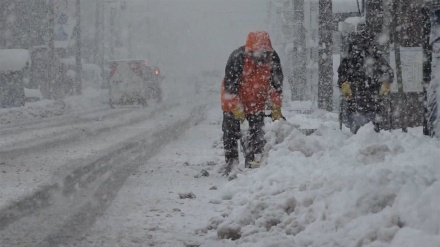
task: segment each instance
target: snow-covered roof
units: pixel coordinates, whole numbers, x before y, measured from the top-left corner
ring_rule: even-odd
[[[28,51],[24,49],[0,49],[0,72],[4,72],[19,71],[26,67],[26,66],[30,64],[30,55]]]

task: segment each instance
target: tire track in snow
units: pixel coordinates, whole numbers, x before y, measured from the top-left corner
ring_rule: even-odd
[[[60,126],[65,124],[74,123],[84,118],[93,117],[93,115],[101,113],[112,112],[110,106],[106,107],[98,107],[91,110],[77,112],[71,113],[67,112],[63,115],[53,116],[45,118],[33,119],[32,120],[26,119],[10,124],[6,124],[0,125],[0,136],[11,134],[23,131],[36,130],[45,128],[50,127],[55,127]]]
[[[179,120],[148,136],[148,132],[141,134],[142,138],[133,139],[110,150],[105,154],[98,157],[92,162],[84,165],[74,171],[71,175],[66,177],[62,182],[50,185],[0,211],[0,245],[20,245],[45,246],[55,246],[68,243],[91,226],[104,212],[116,196],[126,180],[135,169],[152,157],[165,145],[180,136],[190,126],[204,119],[205,107],[195,107],[189,117]]]
[[[156,115],[158,111],[165,111],[175,106],[176,105],[164,105],[151,112],[142,111],[142,110],[137,111],[129,109],[129,111],[119,111],[109,114],[105,120],[105,122],[96,122],[94,118],[78,122],[77,125],[71,124],[64,126],[55,135],[49,133],[44,136],[33,138],[16,142],[8,143],[2,147],[0,145],[0,157],[5,158],[10,158],[25,154],[36,153],[60,146],[67,143],[77,141],[83,138],[88,138],[96,136],[105,132],[111,131],[124,126],[136,124],[146,120]],[[125,119],[122,117],[136,113],[140,113],[139,115]],[[90,127],[90,122],[91,122],[97,125],[93,127]],[[113,117],[123,118],[121,119],[123,120],[111,118]],[[50,130],[50,127],[46,129]]]

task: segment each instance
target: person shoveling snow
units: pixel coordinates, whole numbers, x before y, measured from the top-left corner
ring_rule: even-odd
[[[238,165],[238,141],[241,137],[240,130],[240,124],[247,120],[249,124],[249,135],[244,146],[246,147],[245,168],[258,167],[260,161],[255,157],[261,154],[265,143],[263,130],[264,122],[264,111],[266,107],[266,103],[269,99],[271,103],[271,114],[273,121],[282,119],[281,107],[282,103],[282,90],[283,74],[279,56],[273,48],[268,33],[263,31],[249,33],[245,46],[240,47],[231,54],[227,63],[225,71],[225,76],[222,82],[221,100],[223,113],[223,122],[222,126],[226,165],[225,174],[228,175],[233,167]]]

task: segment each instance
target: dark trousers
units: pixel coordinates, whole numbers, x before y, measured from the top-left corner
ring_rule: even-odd
[[[352,133],[356,134],[361,127],[370,122],[372,122],[374,126],[374,131],[379,132],[381,127],[383,115],[383,109],[382,102],[378,100],[369,102],[370,106],[366,109],[362,108],[362,104],[358,103],[354,101],[347,101],[346,118],[346,126],[350,129]]]
[[[263,128],[264,124],[264,113],[258,114],[246,115],[246,119],[249,124],[249,128],[248,133],[243,135],[240,129],[240,121],[235,118],[231,113],[225,112],[223,114],[223,121],[222,125],[223,135],[223,141],[225,153],[225,160],[228,165],[235,161],[238,163],[238,140],[240,140],[243,149],[245,154],[245,166],[249,167],[248,162],[255,160],[255,154],[259,154],[262,153],[265,144]]]

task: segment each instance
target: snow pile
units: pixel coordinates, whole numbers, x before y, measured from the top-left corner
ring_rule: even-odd
[[[10,108],[0,109],[0,124],[8,124],[16,122],[25,119],[41,118],[45,118],[53,116],[57,116],[65,114],[65,112],[69,110],[67,105],[61,101],[45,100],[41,100],[43,101],[33,102],[22,107],[18,107]]]
[[[407,247],[420,246],[428,247],[440,246],[440,181],[440,168],[438,161],[440,157],[440,143],[436,140],[421,135],[421,130],[417,129],[417,133],[405,134],[399,131],[375,133],[371,124],[361,128],[357,135],[353,135],[347,131],[341,132],[336,124],[337,114],[319,113],[314,117],[320,117],[322,123],[314,134],[306,136],[287,123],[275,123],[267,125],[266,136],[270,149],[267,161],[260,169],[246,171],[222,188],[222,201],[228,208],[222,214],[222,218],[213,218],[210,226],[214,225],[219,238],[237,239],[231,243],[241,246],[391,246]],[[288,117],[290,122],[299,116],[292,115]]]
[[[97,107],[101,108],[104,107],[109,107],[108,94],[108,90],[102,89],[96,89],[89,87],[83,88],[82,95],[69,97],[64,100],[69,107],[73,109],[74,112],[82,111]]]
[[[44,97],[39,89],[32,89],[24,88],[25,93],[25,97],[28,99],[32,99],[34,101],[38,101],[44,99]]]
[[[30,65],[30,55],[28,51],[23,49],[4,49],[0,50],[0,72],[4,72],[19,71],[26,67]]]
[[[0,124],[8,124],[24,120],[25,119],[29,120],[36,119],[42,119],[50,117],[82,112],[92,110],[95,108],[109,107],[106,101],[105,91],[86,88],[80,96],[72,96],[62,100],[48,100],[46,99],[34,102],[26,102],[26,105],[21,107],[9,108],[0,109]],[[27,90],[25,91],[31,95],[26,94],[27,97],[34,96],[40,99],[40,95],[35,92],[39,90]]]

